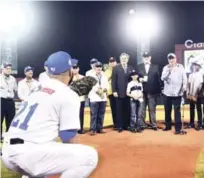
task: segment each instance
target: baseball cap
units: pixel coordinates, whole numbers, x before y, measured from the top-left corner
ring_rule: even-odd
[[[102,63],[98,61],[98,62],[95,63],[95,67],[102,67]]]
[[[3,68],[5,68],[9,66],[12,67],[12,64],[10,62],[7,62],[3,63]]]
[[[24,73],[25,73],[31,70],[33,71],[35,69],[30,66],[28,66],[24,68]]]
[[[114,57],[110,57],[109,60],[109,62],[116,62],[116,58]]]
[[[137,71],[136,70],[132,70],[130,73],[130,76],[139,75]]]
[[[176,58],[176,55],[174,53],[170,53],[167,55],[167,59],[172,59]]]
[[[202,67],[203,65],[203,63],[204,57],[203,57],[200,55],[195,57],[194,58],[192,62],[192,64],[198,65],[198,66]]]
[[[144,52],[143,55],[143,57],[150,57],[151,56],[150,52]]]
[[[90,64],[94,64],[99,61],[97,60],[99,59],[94,58],[93,57],[90,61]]]
[[[76,59],[72,59],[77,61],[77,63],[74,63],[72,66],[72,68],[76,68],[75,69],[79,67],[78,60]]]
[[[47,60],[47,65],[49,74],[56,75],[58,75],[67,71],[71,69],[73,67],[71,66],[75,64],[79,61],[74,60],[76,59],[71,59],[71,56],[67,53],[63,51],[59,51],[59,52],[54,53],[49,56]]]

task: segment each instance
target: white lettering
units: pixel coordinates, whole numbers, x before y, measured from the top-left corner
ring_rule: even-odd
[[[194,41],[189,39],[185,41],[185,47],[189,49],[192,48],[196,48],[194,49],[200,48],[204,48],[204,42],[197,43],[193,43],[193,42]]]
[[[186,40],[185,43],[185,47],[188,48],[192,48],[193,46],[193,41],[191,40]]]

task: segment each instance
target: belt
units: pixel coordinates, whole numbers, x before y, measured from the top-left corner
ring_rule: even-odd
[[[10,142],[9,140],[10,145],[23,144],[24,144],[24,140],[19,138],[12,138],[11,140],[10,138]]]

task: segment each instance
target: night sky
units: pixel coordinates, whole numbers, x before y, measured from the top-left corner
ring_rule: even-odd
[[[32,28],[30,32],[20,38],[18,44],[18,77],[23,77],[23,70],[25,66],[30,65],[36,69],[35,74],[35,78],[42,71],[44,62],[51,53],[61,50],[67,51],[71,56],[80,60],[81,72],[83,75],[89,68],[89,60],[94,57],[99,59],[102,62],[107,63],[107,61],[110,56],[114,56],[118,59],[120,53],[125,52],[131,55],[130,64],[135,65],[136,63],[136,42],[134,39],[130,39],[126,33],[124,26],[125,20],[128,16],[129,9],[134,8],[138,9],[143,8],[150,11],[154,11],[158,14],[160,14],[160,27],[161,31],[151,42],[152,62],[158,64],[162,67],[167,63],[166,56],[169,52],[174,52],[174,44],[183,44],[187,39],[191,39],[195,42],[204,42],[204,2],[124,2],[119,2],[28,2],[32,10],[33,8],[34,18]]]

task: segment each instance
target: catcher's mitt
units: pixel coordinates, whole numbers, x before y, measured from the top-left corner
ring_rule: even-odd
[[[87,95],[90,91],[95,84],[96,86],[97,81],[94,77],[88,76],[86,77],[85,77],[76,81],[74,81],[70,84],[70,88],[74,91],[80,96]]]

